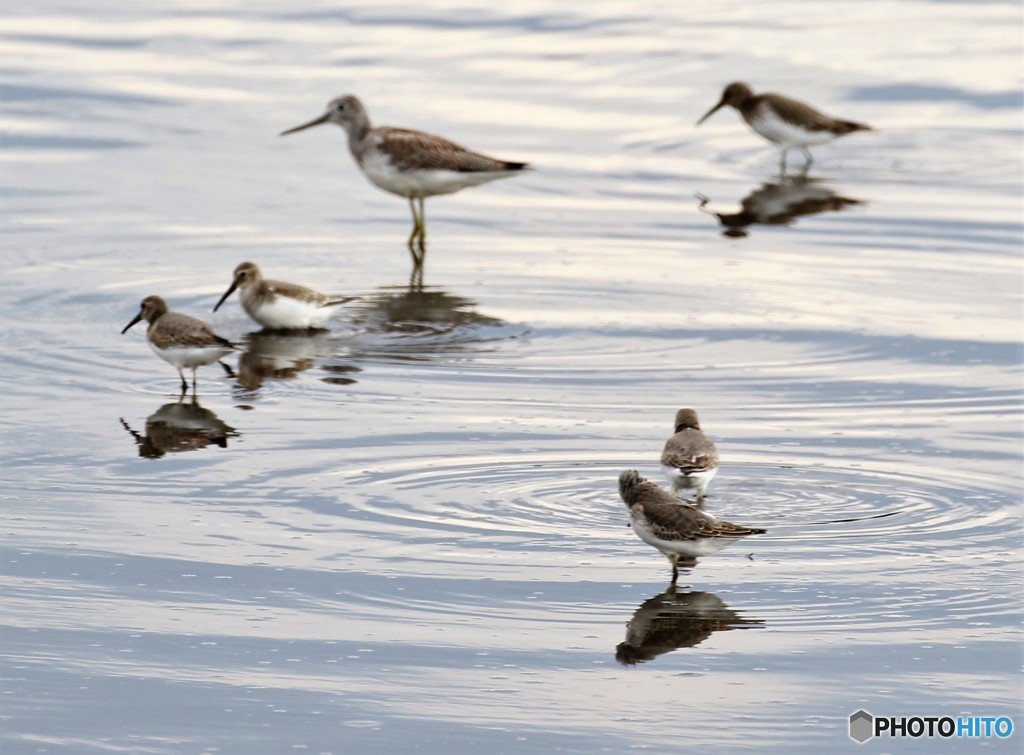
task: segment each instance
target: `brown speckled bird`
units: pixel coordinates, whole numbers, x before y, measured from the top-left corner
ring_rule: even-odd
[[[146,320],[149,324],[147,330],[147,341],[155,354],[178,369],[181,378],[183,394],[189,387],[184,374],[184,369],[191,369],[193,378],[192,385],[194,393],[196,385],[196,372],[199,367],[216,362],[236,348],[234,344],[218,335],[205,323],[195,318],[169,310],[167,303],[161,297],[153,295],[142,299],[139,312],[122,331],[122,335],[139,321]]]
[[[224,302],[236,289],[240,290],[239,298],[246,313],[256,322],[270,330],[298,330],[315,328],[326,321],[345,303],[353,301],[356,297],[333,297],[294,283],[265,279],[257,265],[252,262],[242,262],[235,268],[231,284],[213,309],[217,311]]]
[[[528,167],[526,163],[505,161],[474,152],[442,137],[418,131],[384,126],[372,127],[367,111],[361,101],[353,95],[346,95],[332,100],[323,114],[309,122],[282,132],[282,136],[326,123],[335,123],[346,130],[350,152],[365,176],[379,188],[409,200],[413,218],[413,230],[407,242],[416,267],[423,264],[426,237],[424,203],[425,197],[454,193],[464,188],[519,174]]]
[[[692,559],[715,553],[736,540],[753,534],[763,534],[767,530],[746,527],[715,519],[694,506],[680,502],[677,498],[642,477],[634,469],[621,473],[619,480],[620,495],[629,510],[632,528],[641,539],[664,554],[672,565],[672,584],[677,581],[680,558]]]
[[[736,109],[750,128],[767,140],[781,146],[780,171],[785,172],[787,151],[792,148],[798,148],[806,158],[805,173],[813,160],[808,147],[827,143],[840,136],[856,132],[873,130],[870,126],[852,121],[834,118],[823,113],[808,104],[782,95],[771,93],[754,94],[748,85],[741,82],[734,82],[726,86],[719,102],[698,121],[697,126],[725,105]]]
[[[704,498],[707,487],[719,470],[719,459],[715,445],[701,430],[696,410],[684,408],[677,411],[674,426],[674,434],[666,441],[660,461],[664,473],[672,485],[673,493],[678,494],[685,489],[697,489],[696,496],[698,503]]]

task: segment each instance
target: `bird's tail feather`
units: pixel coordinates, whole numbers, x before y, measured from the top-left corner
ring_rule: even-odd
[[[846,134],[861,131],[872,131],[876,129],[868,125],[850,121],[837,121],[838,128],[837,131],[841,134]]]

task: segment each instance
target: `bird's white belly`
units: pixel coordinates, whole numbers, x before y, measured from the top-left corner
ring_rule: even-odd
[[[151,348],[160,358],[179,369],[193,369],[215,362],[232,351],[232,349],[224,346],[194,347],[174,347],[162,349],[150,344]]]
[[[787,148],[812,146],[827,143],[837,136],[828,130],[811,131],[785,121],[769,108],[764,108],[748,123],[754,131],[768,140]]]
[[[303,329],[313,327],[326,321],[336,310],[337,306],[320,306],[312,302],[306,302],[290,297],[278,295],[256,307],[243,299],[243,306],[251,317],[260,324],[269,329]]]
[[[662,469],[666,477],[674,487],[687,489],[703,487],[708,485],[717,473],[718,467],[708,470],[699,471],[688,474],[684,474],[679,468],[668,465],[662,465]]]
[[[658,538],[650,529],[644,520],[632,519],[632,527],[640,539],[652,546],[667,556],[675,554],[691,557],[700,557],[710,555],[717,552],[735,540],[735,538],[707,538],[695,540],[666,540]]]
[[[515,171],[469,171],[465,172],[436,169],[418,169],[402,170],[395,166],[385,154],[371,149],[364,153],[361,168],[369,180],[381,189],[406,198],[417,198],[454,193],[464,188],[481,184],[497,179],[515,175]]]

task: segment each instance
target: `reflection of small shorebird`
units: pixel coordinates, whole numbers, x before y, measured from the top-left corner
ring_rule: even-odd
[[[504,161],[471,151],[442,137],[418,131],[383,126],[371,127],[370,119],[361,101],[352,94],[333,99],[323,114],[312,121],[282,132],[281,136],[326,123],[334,123],[346,129],[350,152],[361,170],[372,183],[386,191],[408,199],[413,217],[413,230],[407,242],[416,267],[422,266],[425,256],[425,240],[426,236],[424,204],[425,197],[454,193],[464,188],[515,175],[527,167],[526,163]]]
[[[295,378],[302,372],[316,366],[317,360],[330,354],[333,347],[329,331],[321,329],[306,331],[264,330],[248,334],[244,339],[244,349],[239,356],[237,374],[233,376],[244,391],[257,391],[265,380],[286,380]]]
[[[706,489],[719,470],[719,460],[715,444],[701,430],[696,411],[688,408],[678,410],[675,418],[674,433],[666,442],[661,458],[662,469],[672,485],[673,493],[678,495],[682,489],[696,489],[698,503],[704,498]]]
[[[724,229],[723,235],[734,237],[748,236],[746,228],[752,225],[770,225],[783,226],[791,224],[801,217],[830,212],[837,212],[863,203],[864,201],[840,195],[821,180],[799,175],[783,176],[778,182],[767,182],[756,188],[741,201],[740,211],[735,213],[719,213],[706,208],[710,199],[698,194],[699,203],[698,210],[716,216]]]
[[[274,330],[303,329],[314,328],[327,320],[345,303],[353,301],[355,297],[332,297],[309,288],[286,282],[264,279],[258,266],[251,262],[244,262],[235,267],[232,283],[212,310],[216,312],[224,302],[236,289],[240,290],[239,298],[246,313],[255,321],[266,328]]]
[[[635,470],[623,471],[619,478],[620,494],[630,512],[631,524],[638,537],[664,554],[672,565],[672,585],[677,581],[680,558],[693,559],[714,553],[738,539],[751,535],[765,533],[764,529],[750,528],[715,519],[694,506],[680,502],[677,498],[641,477]]]
[[[188,384],[184,375],[184,369],[191,369],[193,377],[193,393],[196,388],[196,372],[198,367],[214,363],[235,349],[235,345],[218,335],[205,323],[195,318],[179,313],[170,311],[165,301],[160,296],[147,296],[141,303],[139,312],[121,332],[125,333],[140,320],[146,320],[149,324],[147,330],[147,340],[154,353],[177,369],[181,378],[182,392],[187,390]]]
[[[147,458],[160,458],[167,454],[196,450],[211,445],[226,449],[228,437],[237,437],[238,433],[217,417],[215,413],[201,406],[195,398],[186,404],[182,398],[176,402],[163,405],[146,419],[145,435],[141,435],[130,427],[125,419],[121,417],[121,424],[135,439],[140,456]]]
[[[787,151],[797,147],[806,158],[805,172],[813,160],[808,147],[827,143],[840,136],[856,132],[874,130],[869,126],[855,122],[831,117],[800,101],[774,93],[765,93],[757,95],[744,83],[734,81],[725,88],[719,102],[698,121],[699,125],[722,107],[730,106],[736,109],[750,128],[767,140],[781,146],[780,172],[785,173]]]
[[[764,621],[743,618],[714,594],[700,591],[677,593],[675,586],[645,601],[638,607],[627,626],[626,640],[616,647],[616,658],[622,665],[632,665],[652,660],[658,656],[678,649],[696,646],[716,632],[732,630],[764,627]]]

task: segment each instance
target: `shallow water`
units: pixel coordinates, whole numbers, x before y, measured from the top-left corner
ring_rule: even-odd
[[[680,746],[821,751],[848,746],[847,717],[860,707],[880,715],[1021,716],[1021,11],[1012,3],[748,4],[507,3],[487,10],[454,3],[278,6],[237,3],[155,5],[43,2],[8,8],[0,21],[4,326],[4,550],[2,751],[7,752],[564,752],[679,751]],[[430,130],[503,158],[533,162],[529,175],[427,202],[429,245],[423,290],[409,290],[408,207],[359,177],[335,128],[277,138],[346,90],[359,93],[376,121]],[[701,561],[668,595],[669,563],[628,531],[615,480],[628,467],[662,483],[657,459],[678,407],[696,406],[724,461],[707,503],[717,516],[770,531]],[[777,179],[777,155],[726,111],[692,128],[730,79],[789,93],[879,129],[816,149],[810,182]],[[242,260],[256,260],[268,275],[362,297],[324,332],[305,337],[258,334],[234,300],[210,313]],[[242,354],[200,371],[198,403],[177,400],[177,376],[124,326],[151,292],[243,344]],[[922,751],[980,745],[916,740],[883,745]]]

